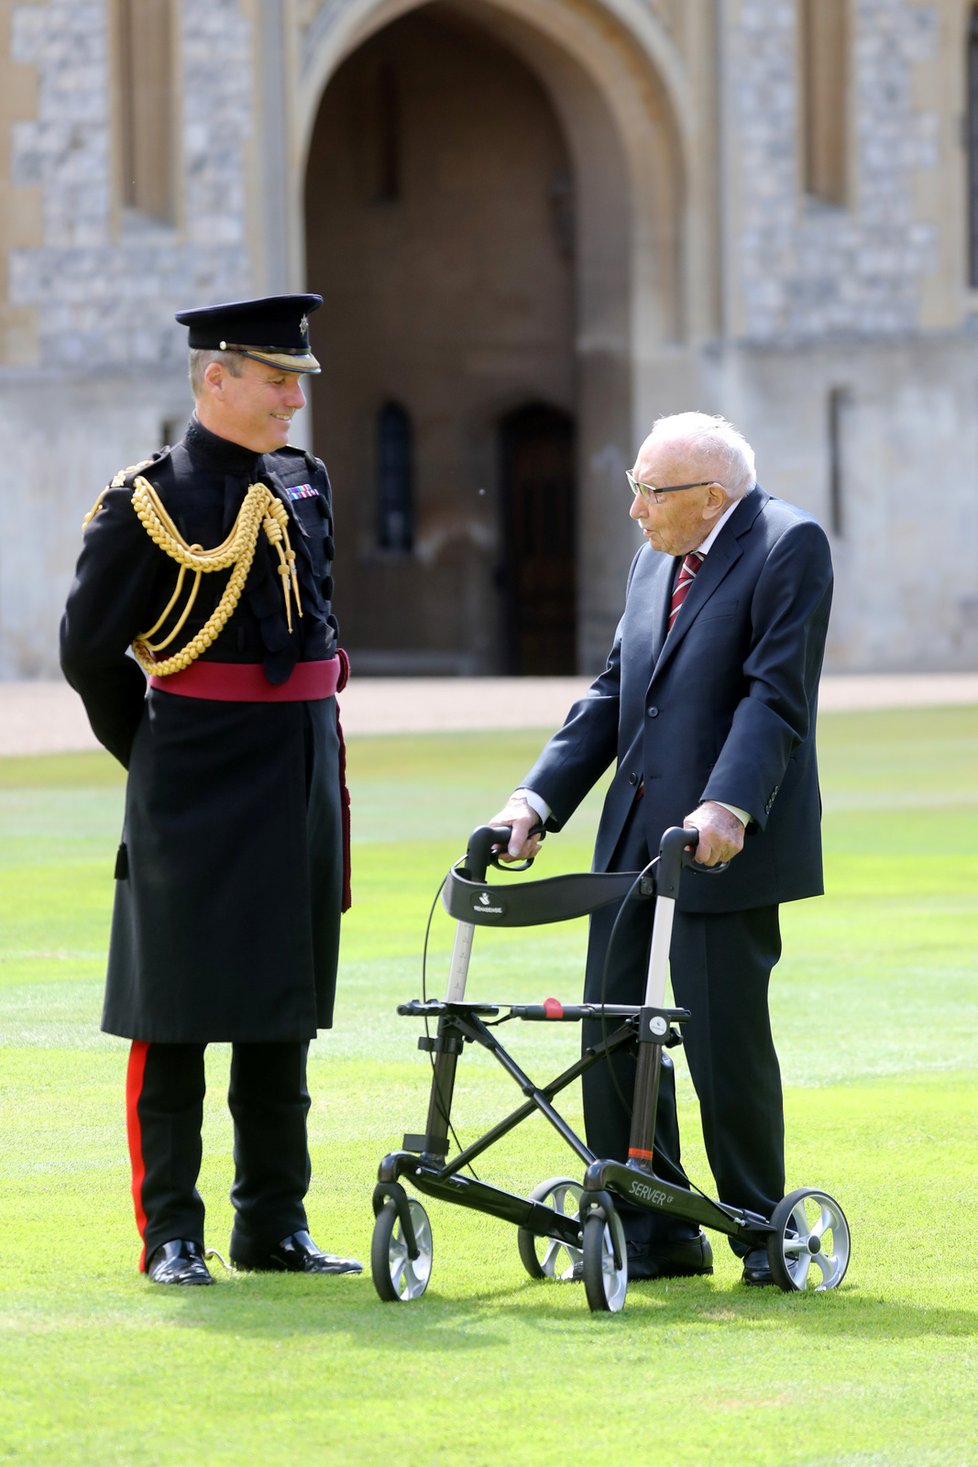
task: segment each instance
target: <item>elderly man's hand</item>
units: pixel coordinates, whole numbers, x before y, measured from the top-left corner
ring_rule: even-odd
[[[745,828],[741,821],[724,806],[713,801],[706,801],[684,819],[684,826],[696,828],[701,835],[694,854],[695,860],[704,866],[713,866],[733,859],[743,848]]]
[[[522,796],[513,795],[504,808],[487,823],[493,827],[505,825],[513,827],[506,854],[500,853],[499,859],[505,862],[529,859],[535,857],[539,849],[542,837],[539,833],[530,836],[530,829],[541,825],[540,817]]]

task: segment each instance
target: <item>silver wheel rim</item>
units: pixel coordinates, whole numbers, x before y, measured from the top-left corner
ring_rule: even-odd
[[[537,1237],[532,1241],[540,1269],[544,1276],[562,1281],[572,1281],[576,1267],[582,1263],[582,1250],[551,1237]],[[531,1200],[550,1204],[555,1212],[574,1218],[578,1217],[580,1200],[583,1190],[579,1184],[569,1180],[562,1180],[537,1187],[531,1194]]]
[[[782,1234],[781,1247],[785,1268],[796,1290],[824,1291],[836,1287],[845,1275],[850,1256],[850,1236],[847,1221],[839,1205],[827,1194],[812,1192],[797,1201],[790,1213]]]
[[[391,1234],[388,1257],[388,1267],[391,1280],[400,1300],[405,1301],[419,1297],[425,1290],[429,1281],[432,1262],[432,1237],[429,1219],[423,1207],[415,1199],[409,1199],[407,1203],[419,1253],[417,1258],[410,1259],[406,1241],[403,1236],[400,1218],[395,1221]]]
[[[623,1307],[627,1291],[628,1276],[627,1265],[627,1247],[622,1223],[617,1213],[613,1211],[607,1221],[602,1223],[599,1217],[592,1214],[585,1222],[584,1280],[588,1302],[592,1310],[604,1308],[611,1312],[619,1312]],[[601,1226],[600,1271],[596,1279],[593,1272],[595,1251],[588,1237],[589,1229],[593,1238],[596,1224]],[[617,1242],[622,1263],[620,1268],[615,1266],[613,1237]]]
[[[609,1310],[613,1312],[620,1311],[624,1305],[627,1288],[627,1247],[622,1223],[615,1213],[604,1229],[602,1260],[602,1267]],[[615,1229],[622,1265],[620,1269],[615,1266],[611,1227]]]

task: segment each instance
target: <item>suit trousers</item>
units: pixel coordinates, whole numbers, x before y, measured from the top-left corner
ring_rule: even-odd
[[[281,1239],[308,1226],[303,1202],[311,1179],[306,1126],[310,1100],[306,1083],[308,1041],[289,1043],[236,1043],[232,1045],[228,1102],[234,1125],[234,1180],[230,1195],[235,1213],[230,1252],[241,1264],[256,1263]],[[205,1209],[197,1185],[202,1156],[202,1126],[205,1079],[204,1044],[161,1044],[136,1041],[131,1046],[127,1079],[127,1123],[136,1221],[143,1243],[141,1270],[155,1249],[167,1241],[186,1238],[203,1246]]]
[[[676,910],[670,952],[670,965],[675,1005],[689,1010],[692,1018],[682,1026],[683,1046],[699,1104],[705,1147],[720,1201],[769,1216],[784,1191],[784,1124],[780,1069],[772,1037],[768,1007],[769,977],[782,952],[777,905],[744,911],[703,914]],[[591,917],[584,1001],[635,1004],[644,1002],[654,904],[631,899],[621,909],[603,908]],[[621,1052],[582,1076],[587,1144],[599,1158],[627,1159],[636,1060],[633,1053]],[[665,1180],[688,1185],[682,1165],[673,1063],[663,1049],[655,1143],[655,1171]],[[622,1205],[621,1214],[627,1237],[640,1244],[695,1235],[696,1230],[666,1216]],[[619,844],[611,869],[641,871],[650,859],[639,820],[632,818]],[[585,1047],[600,1042],[609,1025],[599,1020],[587,1020],[581,1037]],[[746,1247],[730,1245],[742,1255]]]

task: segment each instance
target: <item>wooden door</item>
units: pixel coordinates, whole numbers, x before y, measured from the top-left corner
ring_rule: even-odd
[[[576,510],[573,419],[563,411],[541,404],[529,404],[508,415],[500,424],[502,549],[499,580],[504,599],[503,614],[506,671],[512,675],[564,675],[576,673]]]

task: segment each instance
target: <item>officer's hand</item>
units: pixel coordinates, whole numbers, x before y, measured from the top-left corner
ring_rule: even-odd
[[[506,854],[499,853],[499,859],[505,862],[529,859],[536,856],[541,842],[540,834],[529,835],[531,828],[541,824],[540,817],[522,796],[513,795],[504,808],[487,823],[492,826],[507,825],[513,827]]]
[[[713,866],[733,859],[742,849],[744,842],[744,827],[741,821],[725,807],[713,801],[706,801],[684,819],[684,826],[696,828],[701,835],[693,858],[702,865]]]

